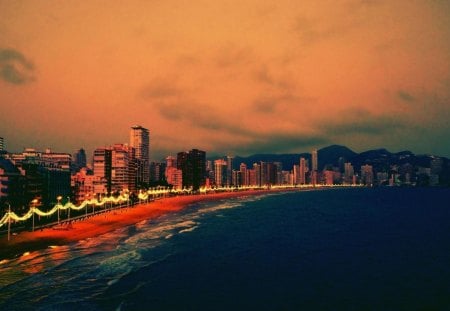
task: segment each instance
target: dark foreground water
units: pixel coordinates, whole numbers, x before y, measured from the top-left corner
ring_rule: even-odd
[[[156,220],[143,222],[102,236],[59,248],[51,248],[0,264],[0,310],[297,310],[450,310],[450,189],[422,189],[380,188],[376,189],[342,189],[276,194],[197,204],[180,213],[165,216]]]

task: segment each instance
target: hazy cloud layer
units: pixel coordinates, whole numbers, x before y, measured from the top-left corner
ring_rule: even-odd
[[[415,101],[415,100],[414,96],[413,96],[407,92],[402,90],[399,90],[398,93],[398,97],[402,100],[406,102],[411,102]]]
[[[24,84],[30,82],[34,80],[33,73],[34,69],[34,65],[21,53],[13,49],[0,49],[0,78],[6,82],[13,84]]]
[[[305,136],[300,133],[296,134],[289,134],[275,133],[275,134],[264,136],[260,136],[256,135],[256,139],[249,143],[242,145],[235,145],[233,149],[236,150],[236,154],[241,155],[239,154],[247,155],[263,153],[297,153],[303,150],[310,150],[317,146],[324,146],[332,142],[325,136]],[[220,146],[216,147],[220,150]]]
[[[227,1],[114,1],[104,10],[104,1],[61,2],[56,6],[53,1],[42,0],[21,5],[13,1],[0,1],[0,40],[5,48],[0,50],[0,102],[9,112],[0,114],[0,136],[5,137],[11,150],[20,150],[24,147],[51,148],[69,152],[84,146],[89,152],[98,146],[128,141],[128,128],[136,123],[151,129],[151,157],[156,160],[185,149],[199,148],[211,153],[235,154],[301,152],[333,143],[344,144],[356,150],[384,147],[394,151],[408,149],[421,153],[434,153],[450,156],[450,145],[442,143],[450,134],[450,5],[448,1],[371,1],[349,0],[340,1],[242,0],[236,6]],[[36,72],[32,63],[39,64],[39,79],[35,80]],[[32,82],[32,87],[6,87]]]

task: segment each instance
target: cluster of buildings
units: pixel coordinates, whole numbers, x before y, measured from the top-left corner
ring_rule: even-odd
[[[52,206],[61,195],[63,201],[81,202],[88,199],[105,195],[117,195],[123,192],[135,194],[140,190],[158,186],[171,187],[175,189],[188,189],[234,187],[268,187],[275,185],[363,184],[369,186],[380,184],[391,185],[412,183],[412,175],[428,176],[430,186],[438,182],[436,173],[442,168],[442,158],[433,159],[430,167],[419,167],[419,172],[414,172],[415,168],[408,164],[375,173],[372,165],[364,164],[358,169],[341,157],[337,166],[325,165],[319,170],[318,150],[313,150],[310,157],[300,157],[297,163],[285,170],[281,162],[268,162],[260,161],[251,165],[236,163],[234,158],[230,156],[208,161],[205,151],[194,149],[168,156],[163,162],[150,162],[150,131],[142,126],[132,126],[130,130],[129,143],[120,143],[94,149],[92,156],[92,163],[88,163],[85,149],[78,150],[73,156],[68,153],[57,153],[48,149],[42,152],[29,148],[20,153],[6,153],[4,139],[0,137],[0,210],[5,209],[8,204],[16,210],[28,210],[30,202],[37,198],[42,206]]]
[[[5,209],[8,204],[15,210],[28,210],[30,202],[34,199],[38,199],[40,206],[50,206],[56,203],[58,196],[64,201],[80,202],[87,199],[104,195],[111,195],[126,191],[134,192],[149,185],[150,177],[149,150],[149,130],[140,126],[135,126],[130,129],[130,143],[118,144],[94,149],[92,164],[88,164],[85,150],[80,148],[74,156],[68,153],[56,153],[49,149],[43,152],[28,148],[20,153],[6,153],[3,137],[0,141],[0,209]]]

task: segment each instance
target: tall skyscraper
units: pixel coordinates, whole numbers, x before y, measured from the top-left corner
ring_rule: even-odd
[[[2,137],[0,137],[0,151],[3,151],[5,148],[4,142],[4,138]]]
[[[173,189],[178,190],[182,189],[183,183],[182,176],[182,172],[181,170],[176,168],[177,167],[167,167],[166,170],[165,175],[166,173],[166,179],[168,184],[173,186]]]
[[[116,144],[112,146],[111,163],[111,187],[113,192],[119,192],[126,189],[133,190],[135,177],[132,163],[134,154],[133,153],[135,149],[125,144]]]
[[[261,186],[262,184],[262,180],[261,165],[257,163],[255,163],[253,164],[254,176],[254,183],[253,181],[252,185]]]
[[[131,127],[130,134],[130,146],[135,148],[135,155],[137,170],[137,178],[136,182],[138,187],[144,186],[144,187],[148,185],[150,181],[150,156],[149,158],[150,150],[150,137],[149,130],[139,125]]]
[[[364,185],[371,186],[373,185],[374,177],[373,171],[373,167],[370,165],[366,164],[361,166],[361,181]]]
[[[328,169],[324,171],[325,179],[325,184],[328,185],[333,185],[334,181],[334,171]]]
[[[219,159],[214,161],[214,174],[215,182],[216,186],[221,187],[222,187],[226,185],[230,186],[227,183],[227,176],[228,170],[227,163],[224,159]]]
[[[0,184],[2,185],[0,188],[0,201],[8,200],[12,207],[20,206],[29,203],[29,201],[25,200],[25,192],[22,185],[24,182],[24,178],[21,174],[20,170],[13,164],[11,160],[0,157]]]
[[[82,168],[86,167],[87,163],[86,154],[84,149],[82,148],[81,148],[75,153],[74,157],[73,170],[76,172],[80,171]]]
[[[226,182],[227,186],[229,186],[233,185],[232,179],[233,163],[233,157],[231,156],[227,156],[227,165]]]
[[[312,185],[316,186],[318,179],[318,153],[317,149],[314,149],[312,152],[312,157],[311,162],[312,165],[311,170],[312,168],[311,177],[311,181]]]
[[[300,166],[294,163],[292,172],[293,176],[293,184],[295,185],[300,184]]]
[[[166,159],[166,168],[174,167],[178,166],[176,164],[176,158],[172,156],[168,156]]]
[[[274,162],[274,168],[276,176],[276,184],[280,185],[283,184],[283,177],[282,170],[283,172],[283,167],[281,162]]]
[[[307,170],[306,163],[306,159],[302,157],[300,158],[299,175],[299,183],[302,184],[306,184],[306,174]]]
[[[111,148],[98,148],[94,150],[93,162],[93,166],[94,176],[98,177],[94,184],[94,192],[97,194],[102,194],[106,192],[110,193],[112,186],[112,152]]]
[[[150,165],[150,181],[154,187],[155,184],[161,185],[159,184],[163,184],[166,180],[165,175],[166,167],[166,163],[158,162],[151,162]]]
[[[191,151],[185,152],[181,152],[177,154],[177,168],[181,170],[183,174],[183,187],[192,187],[195,191],[205,184],[206,166],[206,152],[196,149],[192,149]]]
[[[317,171],[318,169],[318,153],[317,149],[314,149],[312,152],[312,171]]]
[[[240,169],[241,175],[243,179],[243,185],[247,186],[248,184],[249,186],[249,177],[247,171],[247,165],[245,163],[241,163],[240,165]]]
[[[351,163],[349,162],[348,162],[344,164],[344,183],[347,184],[351,184],[353,183],[354,169]]]
[[[183,184],[182,177],[182,172],[181,170],[177,168],[177,160],[176,158],[172,156],[168,156],[166,159],[166,165],[165,174],[166,180],[168,184],[173,186],[174,189],[182,189]]]

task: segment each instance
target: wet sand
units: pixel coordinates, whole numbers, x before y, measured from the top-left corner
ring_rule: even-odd
[[[239,192],[229,192],[210,194],[180,196],[160,199],[146,204],[141,204],[126,208],[118,209],[112,211],[91,216],[85,219],[71,223],[71,228],[65,228],[56,230],[52,228],[39,229],[33,232],[25,231],[11,237],[11,241],[7,241],[7,236],[0,237],[0,260],[19,256],[26,252],[30,252],[47,248],[51,245],[65,245],[79,241],[88,238],[92,238],[120,228],[135,224],[143,220],[154,219],[162,215],[179,211],[191,204],[203,201],[212,201],[243,196],[267,194],[268,190],[251,190]]]

